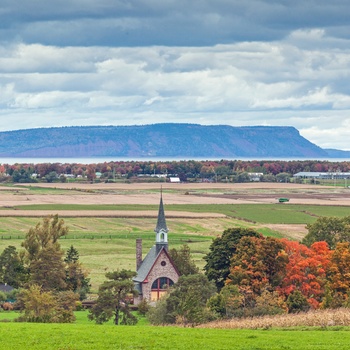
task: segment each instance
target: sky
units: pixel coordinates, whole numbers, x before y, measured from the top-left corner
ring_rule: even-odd
[[[320,147],[350,150],[350,0],[105,0],[0,0],[0,131],[45,127],[96,125],[136,125],[168,122],[213,125],[221,124],[235,126],[293,126],[306,138]]]

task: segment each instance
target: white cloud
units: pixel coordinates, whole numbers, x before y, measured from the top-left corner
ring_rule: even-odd
[[[291,125],[299,129],[305,137],[323,147],[348,148],[350,116],[350,91],[348,83],[350,72],[350,53],[348,40],[330,37],[323,28],[311,30],[298,30],[282,40],[271,42],[240,42],[233,44],[198,47],[151,46],[147,47],[61,47],[38,44],[27,45],[23,43],[0,46],[0,114],[2,118],[1,130],[46,126],[85,125],[124,125],[163,122],[189,122],[206,124],[253,125]],[[323,40],[327,49],[322,50]]]

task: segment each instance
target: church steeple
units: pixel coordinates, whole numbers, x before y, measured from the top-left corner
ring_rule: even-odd
[[[164,246],[167,250],[168,248],[168,239],[167,234],[169,230],[168,230],[166,222],[163,203],[162,194],[162,190],[161,188],[161,193],[159,209],[158,214],[157,224],[155,229],[156,235],[156,244],[159,249]]]

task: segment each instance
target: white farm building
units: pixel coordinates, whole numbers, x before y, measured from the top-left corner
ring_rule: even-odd
[[[350,177],[350,172],[299,172],[293,175],[294,178],[313,179],[349,179]]]

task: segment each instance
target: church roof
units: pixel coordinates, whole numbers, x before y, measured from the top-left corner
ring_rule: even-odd
[[[157,223],[156,227],[154,231],[156,232],[160,232],[162,230],[166,232],[168,232],[169,231],[167,227],[165,216],[163,202],[162,197],[161,195],[160,201]]]
[[[157,249],[156,245],[154,245],[146,256],[137,272],[137,276],[132,279],[136,282],[142,282],[146,279],[156,260],[162,249],[157,253]]]

